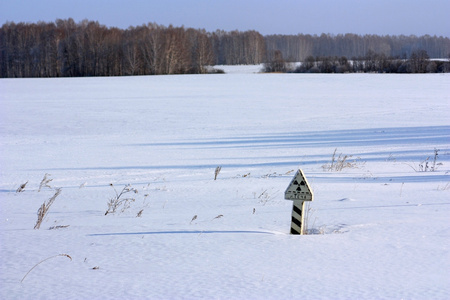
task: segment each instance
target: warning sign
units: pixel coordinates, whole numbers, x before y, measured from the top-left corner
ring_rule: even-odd
[[[313,194],[305,177],[301,169],[299,169],[290,183],[288,187],[285,192],[285,199],[290,200],[312,201],[313,199]]]

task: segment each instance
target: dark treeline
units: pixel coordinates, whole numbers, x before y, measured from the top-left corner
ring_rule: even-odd
[[[139,75],[205,73],[210,70],[205,66],[225,64],[258,64],[274,60],[274,52],[290,61],[302,61],[309,57],[339,56],[356,57],[372,52],[392,56],[409,57],[414,51],[424,50],[432,57],[448,57],[450,52],[450,39],[441,37],[391,36],[326,35],[316,36],[305,35],[289,36],[263,36],[255,31],[242,32],[238,31],[227,32],[219,30],[211,33],[204,30],[171,26],[167,27],[150,23],[146,25],[125,29],[109,28],[93,21],[85,20],[77,23],[72,19],[63,20],[59,19],[54,22],[24,23],[6,23],[0,29],[0,77],[54,77]]]
[[[309,56],[299,65],[294,68],[283,59],[280,51],[275,51],[273,60],[264,64],[264,71],[269,72],[317,73],[408,73],[446,73],[450,72],[450,62],[447,60],[431,60],[425,50],[418,50],[412,52],[409,58],[389,57],[385,55],[369,51],[367,55],[363,57],[354,58],[349,61],[345,56],[339,57],[335,56],[329,57],[317,57]]]
[[[186,29],[182,27],[168,27],[151,24],[126,29],[108,28],[96,22],[85,20],[76,24],[73,19],[59,20],[49,23],[40,22],[36,24],[14,23],[5,23],[0,30],[0,77],[46,77],[103,76],[204,73],[208,71],[205,66],[217,64],[258,64],[264,61],[266,55],[264,37],[255,31],[239,32],[226,32],[220,31],[209,33],[203,30]]]

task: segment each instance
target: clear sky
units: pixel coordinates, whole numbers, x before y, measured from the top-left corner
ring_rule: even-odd
[[[236,30],[255,30],[264,35],[271,34],[316,34],[327,33],[336,34],[345,33],[391,35],[423,35],[427,34],[450,37],[450,0],[0,0],[0,24],[10,21],[15,22],[33,22],[72,18],[77,22],[84,19],[93,20],[109,27],[127,28],[152,22],[162,25],[184,26],[198,29],[203,28],[210,32],[219,29],[227,31]]]

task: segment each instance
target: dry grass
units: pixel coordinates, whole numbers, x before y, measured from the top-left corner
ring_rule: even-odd
[[[216,167],[215,172],[214,180],[216,180],[218,175],[219,174],[221,170],[221,166],[217,166],[219,167]]]
[[[442,165],[442,163],[437,163],[438,156],[440,150],[435,148],[434,151],[434,155],[432,161],[430,161],[430,157],[428,157],[421,162],[419,163],[418,167],[415,167],[417,166],[406,163],[406,164],[411,167],[414,171],[419,172],[433,172],[437,170],[437,166]]]
[[[116,196],[110,199],[107,203],[108,208],[104,215],[106,215],[111,213],[115,213],[120,207],[122,213],[130,207],[130,203],[135,201],[135,198],[131,197],[125,197],[123,196],[129,193],[139,193],[136,189],[131,187],[131,185],[126,185],[119,194],[112,183],[110,185],[114,189]]]
[[[72,259],[70,255],[66,254],[57,254],[59,255],[52,256],[45,259],[39,262],[30,269],[25,275],[22,279],[21,282],[22,283],[28,274],[36,267],[40,264],[48,260],[59,256],[63,256],[69,258],[72,262]]]
[[[267,204],[266,203],[272,199],[274,195],[269,193],[267,189],[266,189],[257,197],[256,198],[257,193],[255,192],[253,193],[254,197],[255,198],[259,199],[259,201],[263,206]],[[276,194],[278,191],[274,193]]]
[[[311,225],[311,223],[310,223],[315,210],[310,207],[310,203],[309,201],[305,201],[305,203],[304,208],[305,208],[303,220],[303,233],[301,234],[312,234],[314,233],[314,229],[313,229],[316,219],[316,217]]]
[[[440,187],[442,186],[438,186],[437,189],[438,191],[442,191],[449,190],[450,188],[450,182],[447,182],[444,186]]]
[[[39,187],[38,192],[40,192],[43,187],[47,187],[51,189],[52,188],[49,184],[53,179],[48,178],[47,176],[51,176],[50,174],[46,173],[44,176],[44,177],[41,182]]]
[[[420,172],[435,171],[436,169],[437,157],[438,159],[438,153],[440,150],[435,148],[434,150],[434,154],[433,161],[429,161],[430,157],[428,157],[423,161],[419,164],[419,170]]]
[[[47,203],[45,202],[42,204],[37,213],[38,217],[37,221],[34,227],[34,229],[39,229],[51,205],[52,205],[56,198],[61,192],[61,188],[58,188],[53,196],[49,199]]]
[[[223,217],[222,213],[221,215],[220,213],[219,215],[212,219],[213,220],[218,219]]]
[[[194,215],[191,220],[190,223],[191,225],[193,221],[197,219],[197,215]]]
[[[326,171],[337,171],[337,172],[341,171],[345,168],[357,168],[358,164],[362,163],[357,159],[351,160],[352,156],[353,155],[343,155],[342,153],[337,156],[336,155],[337,149],[336,147],[332,156],[331,162],[332,163],[323,165],[322,168]]]
[[[67,228],[71,225],[59,225],[55,226],[52,226],[48,229],[51,230],[60,229]]]
[[[18,193],[23,192],[28,182],[28,181],[26,182],[21,185],[20,186],[16,191],[16,193]]]

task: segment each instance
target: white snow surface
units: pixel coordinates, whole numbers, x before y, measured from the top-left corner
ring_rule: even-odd
[[[206,75],[34,79],[0,79],[0,163],[0,299],[450,299],[450,74],[403,75],[379,74],[260,74],[257,66],[241,66],[226,74]],[[289,235],[293,201],[284,200],[284,192],[298,168],[303,170],[314,192],[314,200],[307,205],[308,235]],[[106,215],[107,202],[116,195],[111,183],[119,193],[128,183],[139,192],[125,194],[135,199],[126,210]],[[321,166],[331,163],[334,150],[337,154],[348,155],[351,165],[341,171],[326,171]],[[55,199],[39,229],[34,229],[38,208],[55,194],[55,188],[61,188],[61,194]],[[428,172],[420,172],[420,164],[428,157]],[[39,191],[41,181],[46,173],[51,181]],[[439,149],[434,172],[429,169],[434,164],[434,149]],[[215,181],[213,172],[217,166],[223,167]],[[16,192],[20,185],[28,181],[23,192]]]

